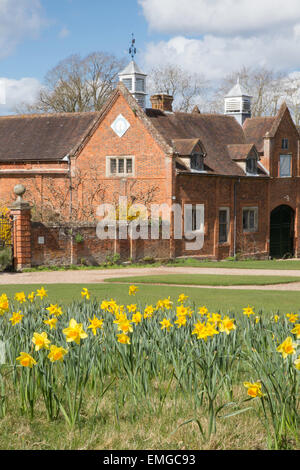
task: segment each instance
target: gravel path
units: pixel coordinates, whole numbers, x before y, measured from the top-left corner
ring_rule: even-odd
[[[265,286],[257,286],[253,285],[249,286],[186,286],[184,287],[207,288],[237,289],[268,290],[279,290],[296,291],[300,290],[300,270],[270,270],[211,268],[177,267],[166,267],[162,266],[155,268],[134,268],[103,270],[54,271],[44,272],[14,273],[0,273],[0,284],[58,284],[62,283],[79,284],[85,284],[100,283],[109,278],[135,276],[139,275],[172,274],[220,274],[242,276],[240,275],[281,276],[295,276],[299,277],[299,282],[284,284],[276,284]]]

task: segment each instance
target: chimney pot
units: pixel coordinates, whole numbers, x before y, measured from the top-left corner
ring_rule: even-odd
[[[167,94],[161,93],[150,96],[150,99],[152,107],[152,109],[158,109],[162,111],[166,111],[171,112],[174,110],[172,110],[173,96]]]

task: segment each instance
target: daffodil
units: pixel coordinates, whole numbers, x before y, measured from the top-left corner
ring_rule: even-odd
[[[273,317],[276,324],[278,322],[279,318],[279,316],[278,315],[274,315],[274,317]]]
[[[284,342],[277,347],[277,351],[281,353],[284,359],[289,355],[294,354],[296,351],[297,344],[295,343],[293,343],[292,337],[288,337]]]
[[[131,305],[127,305],[127,309],[129,313],[134,313],[137,309],[137,305],[135,304],[129,304]]]
[[[295,368],[298,370],[300,370],[300,355],[294,362]]]
[[[82,298],[86,298],[88,301],[90,298],[90,294],[87,288],[83,288],[81,292],[81,294]]]
[[[298,314],[288,314],[286,315],[287,317],[289,322],[294,323],[296,323],[298,320]]]
[[[22,367],[27,367],[32,368],[32,366],[37,364],[37,363],[33,357],[29,354],[25,352],[21,352],[19,357],[16,358],[16,360],[20,362],[20,365],[24,366]]]
[[[203,306],[198,309],[198,314],[200,314],[202,316],[207,314],[208,310],[205,306]]]
[[[188,298],[188,296],[184,294],[180,294],[178,300],[179,303],[181,303],[185,302]]]
[[[13,326],[21,322],[24,315],[25,314],[21,314],[21,311],[17,312],[13,312],[13,314],[11,318],[10,317],[9,322],[10,320]]]
[[[103,319],[99,319],[94,315],[93,319],[90,319],[89,317],[90,325],[89,324],[88,329],[92,329],[93,334],[96,335],[97,331],[97,329],[102,329],[103,327]]]
[[[173,323],[177,325],[177,328],[180,328],[186,324],[187,320],[185,315],[181,316],[178,316],[177,320]]]
[[[222,320],[219,325],[219,328],[220,332],[224,332],[228,335],[231,331],[236,329],[236,325],[234,323],[234,319],[231,319],[227,316],[225,316]]]
[[[50,325],[50,330],[52,329],[56,329],[57,327],[57,321],[58,321],[56,317],[52,317],[45,320],[44,319],[44,323],[48,325],[49,327]]]
[[[51,345],[49,355],[48,353],[48,358],[49,358],[51,362],[61,361],[62,362],[64,358],[64,357],[68,352],[67,350],[62,347],[54,346],[56,345]]]
[[[137,286],[131,285],[129,288],[129,295],[135,295],[139,288]]]
[[[170,321],[170,320],[165,318],[160,322],[161,326],[162,324],[161,329],[167,329],[168,333],[169,332],[171,327],[173,327],[173,326]]]
[[[34,301],[35,297],[35,292],[30,292],[32,293],[28,294],[28,301],[29,299],[31,303]]]
[[[35,351],[39,351],[41,349],[46,348],[44,349],[49,349],[50,341],[48,338],[47,333],[45,332],[39,333],[35,332],[33,335],[32,342],[35,346]]]
[[[294,327],[291,331],[294,335],[295,333],[298,340],[300,337],[300,323],[297,324],[295,324]]]
[[[40,297],[41,300],[45,297],[49,296],[47,295],[47,291],[43,288],[45,287],[40,287],[42,288],[38,289],[37,290],[36,296],[39,297]]]
[[[133,314],[132,317],[132,322],[136,324],[141,323],[142,319],[142,316],[140,312],[137,312]]]
[[[24,292],[20,292],[15,294],[15,298],[19,303],[23,303],[26,302],[26,296]]]
[[[248,395],[253,398],[258,397],[263,397],[264,395],[261,390],[262,385],[261,384],[259,381],[258,382],[252,383],[248,382],[244,382],[244,386],[248,389],[247,392]]]
[[[184,316],[188,314],[188,309],[182,305],[180,305],[180,306],[176,308],[176,312],[177,316]]]
[[[9,303],[7,295],[5,293],[0,296],[0,315],[4,315],[9,309]]]
[[[163,300],[164,308],[169,309],[172,307],[173,303],[170,299],[170,295],[169,297]]]
[[[82,324],[78,324],[75,319],[71,319],[69,323],[69,327],[65,328],[63,331],[66,337],[66,342],[70,342],[74,341],[76,344],[80,344],[80,340],[83,339],[87,338],[88,336],[84,330]]]
[[[122,344],[131,344],[130,341],[130,339],[128,335],[124,333],[120,333],[122,334],[117,334],[118,342],[120,342]]]
[[[148,305],[144,310],[144,317],[145,319],[150,318],[152,318],[154,311],[154,307],[152,305]]]
[[[244,308],[243,309],[243,314],[248,316],[249,319],[250,315],[254,315],[255,313],[252,308],[248,305],[248,307]]]

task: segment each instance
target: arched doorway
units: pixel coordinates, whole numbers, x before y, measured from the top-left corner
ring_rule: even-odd
[[[276,208],[271,212],[270,225],[270,256],[276,258],[282,258],[286,256],[293,256],[294,252],[294,210],[290,207],[286,205],[281,205]]]

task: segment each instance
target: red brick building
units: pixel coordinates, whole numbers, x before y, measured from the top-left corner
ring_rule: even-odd
[[[170,239],[168,246],[168,257],[193,256],[215,259],[222,259],[242,252],[245,256],[268,257],[297,256],[300,248],[298,239],[300,196],[300,135],[284,103],[275,117],[251,118],[251,100],[237,84],[225,99],[225,115],[201,114],[196,106],[192,113],[172,112],[172,96],[159,94],[150,97],[152,108],[145,109],[145,77],[133,61],[120,76],[121,81],[100,112],[0,117],[0,200],[9,203],[13,198],[13,187],[22,182],[27,188],[26,198],[33,206],[33,216],[47,224],[96,222],[96,207],[103,202],[115,204],[120,196],[129,196],[132,202],[177,204],[202,204],[204,208],[204,244],[202,250],[187,252],[185,240]],[[151,252],[151,239],[149,241],[147,253]]]

